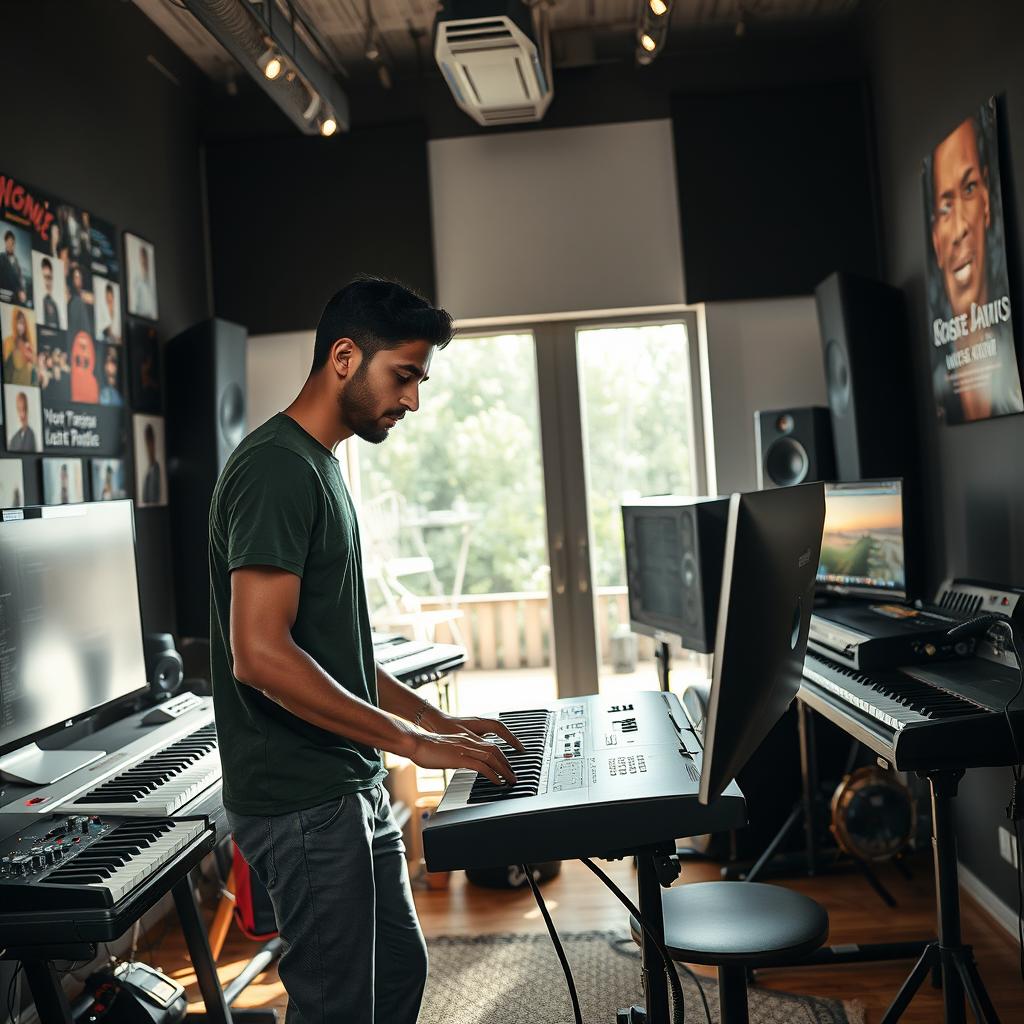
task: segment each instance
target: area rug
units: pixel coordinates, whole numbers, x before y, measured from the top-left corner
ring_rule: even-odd
[[[428,940],[430,963],[427,987],[418,1024],[572,1024],[573,1016],[564,976],[547,933],[531,935],[495,935],[476,937],[441,937]],[[632,944],[623,943],[621,933],[593,932],[560,935],[574,975],[585,1024],[614,1024],[617,1008],[642,1002],[639,956]],[[864,1014],[859,1004],[752,988],[750,995],[750,1024],[864,1024]],[[705,1012],[695,983],[680,970],[688,1024],[706,1024]],[[714,1024],[719,1024],[717,992],[713,979],[702,979]]]

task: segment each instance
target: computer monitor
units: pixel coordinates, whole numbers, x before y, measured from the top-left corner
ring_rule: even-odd
[[[97,751],[40,751],[34,742],[114,703],[147,690],[136,560],[133,509],[130,500],[92,503],[4,510],[0,515],[0,771],[24,781],[45,785],[103,755]]]
[[[826,515],[817,579],[820,589],[838,594],[904,600],[907,596],[906,562],[903,526],[904,516],[902,480],[825,484]]]
[[[731,496],[716,634],[713,672],[705,730],[699,798],[704,805],[719,797],[788,708],[799,688],[815,591],[815,578],[825,513],[823,484],[816,483]]]

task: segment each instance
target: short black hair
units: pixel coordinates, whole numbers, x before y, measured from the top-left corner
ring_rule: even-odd
[[[15,236],[12,230],[7,230],[4,235],[4,242],[9,238],[15,241]]]
[[[439,348],[446,347],[453,335],[452,316],[443,309],[434,307],[427,299],[397,282],[367,275],[360,275],[335,294],[327,303],[318,322],[311,373],[321,369],[327,362],[331,347],[338,338],[349,337],[357,344],[368,363],[381,348],[394,348],[403,343],[414,340],[423,340]]]
[[[112,295],[114,294],[114,288],[112,283],[107,282],[105,292]]]
[[[45,270],[49,269],[52,273],[52,263],[48,257],[44,257],[41,261],[41,269]]]

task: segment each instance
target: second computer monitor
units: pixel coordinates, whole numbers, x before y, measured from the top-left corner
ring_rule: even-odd
[[[713,675],[705,731],[699,801],[707,804],[722,793],[789,707],[799,688],[813,602],[825,511],[823,484],[817,483],[731,496],[727,528],[724,564],[716,631]]]

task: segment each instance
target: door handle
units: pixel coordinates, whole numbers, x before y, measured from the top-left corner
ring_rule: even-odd
[[[580,535],[578,542],[578,553],[579,557],[577,586],[580,593],[587,593],[589,589],[589,570],[590,572],[588,539],[586,533]]]
[[[552,574],[553,588],[556,595],[563,595],[566,591],[566,562],[564,537],[563,533],[557,533],[553,541]]]

